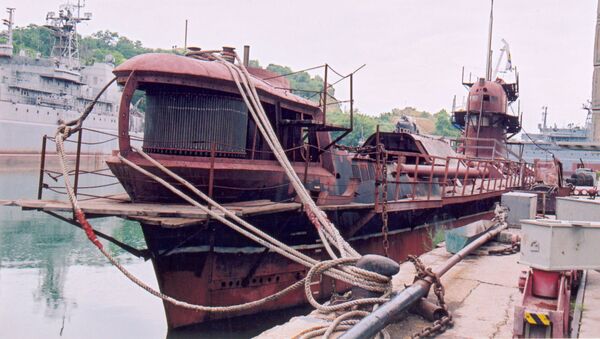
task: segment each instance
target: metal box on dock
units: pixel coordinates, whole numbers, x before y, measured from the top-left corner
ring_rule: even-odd
[[[561,220],[595,221],[600,221],[600,200],[592,199],[585,197],[578,198],[574,197],[564,197],[556,199],[556,219]]]
[[[521,257],[519,262],[534,268],[551,271],[578,269],[600,269],[600,255],[598,255],[598,246],[600,242],[600,222],[577,221],[545,220],[522,220],[521,225]]]
[[[532,219],[536,217],[537,201],[537,196],[536,194],[521,192],[511,192],[502,194],[501,205],[509,208],[507,219],[509,226],[514,227],[520,227],[520,220],[527,219]]]

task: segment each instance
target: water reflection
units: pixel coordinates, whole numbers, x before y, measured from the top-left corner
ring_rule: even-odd
[[[14,324],[20,317],[30,320],[30,325],[15,332],[5,333],[6,329],[14,327],[0,326],[0,334],[9,334],[13,337],[73,336],[71,319],[74,314],[78,319],[81,314],[79,308],[89,309],[88,305],[98,305],[98,298],[107,301],[102,307],[109,307],[116,290],[111,289],[114,279],[105,279],[114,275],[119,279],[118,285],[127,285],[127,291],[136,288],[124,279],[90,243],[80,229],[38,211],[23,211],[15,207],[0,207],[0,325]],[[32,198],[36,195],[37,172],[8,173],[0,172],[0,199]],[[139,249],[145,246],[139,224],[116,218],[93,219],[93,227]],[[145,280],[156,286],[151,264],[132,256],[113,244],[108,244],[109,251],[126,265],[143,266]],[[159,325],[149,327],[155,330],[150,337],[163,337],[166,330],[160,302],[152,299],[154,309],[152,319],[145,319]],[[77,295],[84,291],[95,279],[102,288],[94,287],[101,294],[92,296],[93,300],[81,300]],[[131,312],[138,311],[136,305],[147,305],[149,300],[141,301],[133,299],[116,301],[114,311],[121,304],[132,304]],[[115,179],[97,177],[93,178],[82,178],[81,185],[92,185]],[[60,194],[44,191],[45,199],[64,199]],[[84,331],[75,337],[86,334],[82,322],[74,327],[81,327]],[[47,326],[52,327],[50,334],[44,330]],[[106,193],[115,193],[107,191],[119,188],[114,187],[107,189]],[[83,279],[78,281],[75,277],[81,275]],[[126,331],[117,336],[126,337]],[[153,298],[142,294],[145,299]]]
[[[21,338],[83,338],[163,338],[176,339],[199,338],[249,338],[273,326],[284,322],[292,316],[307,313],[307,308],[303,307],[283,312],[274,312],[191,327],[167,333],[166,323],[162,302],[133,284],[111,265],[87,239],[82,230],[41,212],[35,211],[23,211],[15,207],[0,207],[0,337]],[[26,172],[12,173],[0,172],[0,199],[35,198],[37,191],[37,172]],[[140,249],[146,247],[139,224],[116,218],[92,219],[95,228],[125,243]],[[151,261],[145,262],[110,243],[102,241],[112,254],[139,278],[153,287],[158,288]],[[110,178],[82,179],[81,185],[92,185],[114,180]],[[44,191],[44,199],[66,199],[61,194]],[[112,186],[110,190],[119,190],[119,186]]]

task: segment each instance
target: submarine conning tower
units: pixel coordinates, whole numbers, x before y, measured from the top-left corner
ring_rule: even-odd
[[[518,81],[514,83],[505,83],[501,78],[492,81],[481,78],[473,83],[463,83],[469,90],[466,107],[453,112],[453,124],[463,131],[460,148],[466,156],[480,158],[507,158],[506,140],[521,130],[520,116],[508,113],[507,109],[511,103],[518,98]]]

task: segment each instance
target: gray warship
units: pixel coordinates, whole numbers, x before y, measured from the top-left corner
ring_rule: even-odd
[[[77,24],[91,19],[91,13],[80,13],[83,5],[77,3],[61,5],[58,12],[49,12],[46,17],[45,27],[51,31],[55,39],[50,56],[32,55],[23,50],[15,54],[13,48],[14,8],[7,8],[8,18],[4,22],[6,29],[3,33],[4,42],[0,44],[0,154],[18,155],[40,153],[41,141],[44,135],[53,136],[59,123],[77,118],[85,107],[113,77],[112,72],[114,67],[112,55],[107,56],[103,62],[97,62],[91,65],[83,65],[80,61]],[[85,126],[90,132],[84,133],[83,139],[86,143],[81,150],[85,153],[108,154],[117,147],[116,139],[107,141],[111,135],[116,135],[120,93],[117,85],[113,84],[101,96]],[[134,119],[132,123],[132,132],[139,132],[142,123]]]
[[[521,139],[523,150],[523,159],[528,162],[533,163],[534,159],[545,160],[551,160],[555,158],[561,161],[564,173],[568,175],[573,173],[579,168],[583,167],[591,169],[595,171],[600,171],[600,143],[594,140],[594,130],[592,127],[593,111],[590,105],[583,105],[587,113],[584,126],[571,123],[566,126],[559,127],[555,124],[551,126],[547,124],[548,111],[548,107],[542,107],[542,122],[538,124],[539,133],[526,133],[524,130],[521,134]]]

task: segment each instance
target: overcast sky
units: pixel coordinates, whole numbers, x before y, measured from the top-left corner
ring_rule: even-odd
[[[341,72],[349,72],[363,64],[368,65],[355,76],[355,103],[361,112],[372,114],[388,111],[395,107],[411,106],[431,112],[451,108],[453,95],[460,101],[467,91],[460,85],[461,67],[476,75],[484,75],[489,11],[489,0],[471,0],[319,1],[247,0],[231,1],[87,0],[84,11],[93,12],[93,19],[78,28],[83,35],[107,28],[135,40],[141,40],[145,46],[166,48],[183,45],[185,19],[189,20],[189,45],[210,49],[227,45],[241,48],[245,44],[251,45],[251,59],[258,59],[263,67],[272,62],[299,69],[327,63]],[[591,98],[592,62],[597,0],[496,0],[494,27],[494,65],[503,39],[509,42],[514,64],[520,71],[521,103],[526,131],[534,131],[541,118],[541,106],[549,106],[549,121],[562,125],[570,122],[583,123],[586,116],[580,105]],[[15,24],[22,26],[31,23],[43,24],[46,12],[57,10],[60,0],[2,0],[2,5],[16,7]]]

